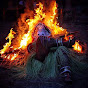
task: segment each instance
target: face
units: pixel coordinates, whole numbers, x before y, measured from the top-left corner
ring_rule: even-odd
[[[36,39],[41,36],[48,37],[52,34],[50,33],[48,28],[48,32],[46,29],[44,24],[40,23],[36,26],[35,30],[34,35]]]
[[[45,28],[44,24],[39,24],[39,26],[38,24],[36,28],[37,30],[37,35],[40,36],[47,36],[45,37],[50,36],[50,34]]]

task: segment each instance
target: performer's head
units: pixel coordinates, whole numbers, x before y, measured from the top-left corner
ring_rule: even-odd
[[[36,38],[40,37],[41,36],[49,37],[51,34],[51,33],[48,27],[47,27],[42,23],[40,23],[36,25],[33,36]]]

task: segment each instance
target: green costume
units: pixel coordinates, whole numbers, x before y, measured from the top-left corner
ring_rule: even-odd
[[[64,64],[66,58],[68,58],[65,56],[68,56],[69,60],[69,64],[71,68],[72,73],[76,73],[82,75],[87,74],[88,68],[88,64],[85,62],[83,62],[81,61],[87,57],[84,55],[79,55],[76,53],[75,53],[67,48],[63,46],[58,46],[60,47],[55,47],[51,48],[51,50],[48,55],[49,56],[46,56],[44,61],[43,63],[35,59],[35,55],[33,55],[30,59],[29,57],[27,62],[26,69],[26,73],[28,77],[33,77],[31,78],[39,77],[39,76],[43,78],[54,78],[58,76],[60,67],[61,67],[61,64]],[[62,51],[62,50],[65,52],[64,54]]]

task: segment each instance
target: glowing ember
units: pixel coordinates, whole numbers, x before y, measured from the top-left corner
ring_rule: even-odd
[[[14,55],[11,59],[11,60],[15,60],[15,58],[19,55],[15,54]]]
[[[79,43],[79,41],[76,41],[74,45],[72,46],[74,50],[80,53],[82,53],[82,47]]]
[[[74,37],[73,35],[69,35],[67,36],[66,34],[64,38],[67,42],[70,38],[71,41]]]

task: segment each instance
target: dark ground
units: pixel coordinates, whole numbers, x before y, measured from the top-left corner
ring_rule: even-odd
[[[72,84],[64,84],[64,86],[61,84],[59,84],[59,78],[49,80],[49,81],[38,80],[30,81],[32,80],[20,79],[10,79],[11,75],[10,72],[11,74],[11,70],[3,68],[0,67],[0,88],[88,88],[88,76],[84,76],[85,74],[82,76],[84,77],[81,77],[77,74],[75,74],[75,80],[74,78]],[[73,20],[73,17],[68,17],[64,17],[64,19],[61,25],[63,28],[67,29],[67,30],[72,32],[76,31],[80,32],[76,35],[76,38],[82,41],[87,43],[88,46],[88,19],[87,15],[86,15],[82,13],[81,12],[78,16],[77,14]],[[7,21],[9,20],[2,21],[4,20],[0,21],[0,49],[1,49],[3,44],[6,42],[5,39],[5,38],[9,32],[12,26],[13,28],[15,24],[15,21],[12,20],[10,21],[11,20]],[[69,20],[67,19],[69,18]]]

